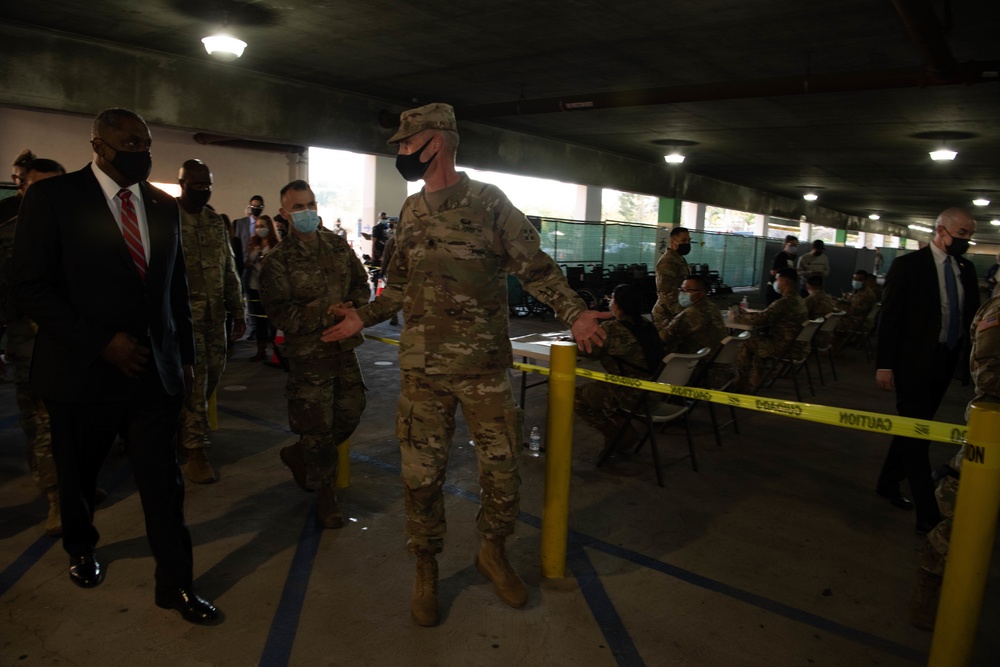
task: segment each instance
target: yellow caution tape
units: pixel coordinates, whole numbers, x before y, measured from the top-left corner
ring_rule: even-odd
[[[965,444],[967,432],[966,426],[842,408],[692,387],[672,385],[577,368],[574,374],[585,378],[653,392],[674,395],[694,400],[707,401],[743,409],[767,413],[830,425],[886,435],[896,435],[956,444]],[[515,361],[512,366],[517,370],[548,376],[552,373],[549,368]],[[396,340],[365,334],[366,338],[396,345],[400,344]]]

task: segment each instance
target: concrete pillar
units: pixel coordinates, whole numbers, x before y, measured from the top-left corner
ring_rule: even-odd
[[[289,182],[300,179],[308,181],[309,176],[308,171],[308,153],[300,154],[287,154],[288,166]]]
[[[842,229],[835,230],[835,235],[834,242],[840,244],[845,244],[847,236],[847,231]]]
[[[766,236],[767,228],[767,220],[769,216],[766,216],[758,213],[754,218],[753,228],[752,232],[755,236],[762,237]]]
[[[590,221],[599,221],[603,219],[603,188],[598,186],[578,185],[576,203],[574,215],[575,219]]]
[[[801,244],[810,241],[811,227],[811,223],[801,219],[799,227],[799,233],[798,237]]]
[[[669,234],[671,229],[680,224],[682,199],[676,198],[668,198],[660,197],[659,201],[657,231],[657,259],[669,246]],[[701,218],[703,222],[703,214]]]

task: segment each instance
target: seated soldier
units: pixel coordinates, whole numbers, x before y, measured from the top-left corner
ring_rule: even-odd
[[[601,325],[607,336],[603,346],[593,348],[591,353],[578,352],[599,360],[606,373],[649,380],[663,357],[662,345],[655,327],[643,317],[639,290],[631,285],[621,284],[614,289],[610,303],[614,319],[605,320]],[[639,435],[627,420],[623,411],[631,410],[642,394],[641,390],[604,382],[593,382],[577,385],[575,392],[574,411],[583,421],[605,434],[604,448],[609,447],[620,434],[619,444],[624,447],[634,442]]]
[[[838,335],[842,336],[841,345],[848,335],[860,329],[877,300],[875,293],[866,283],[869,274],[864,270],[859,270],[854,273],[852,280],[853,291],[838,302],[839,309],[844,310],[846,314],[837,328]]]
[[[876,298],[876,302],[881,302],[884,290],[882,285],[878,284],[877,276],[873,273],[868,273],[866,280],[866,284],[875,294]]]
[[[659,330],[659,336],[664,345],[664,355],[675,352],[687,354],[694,353],[705,347],[715,350],[726,334],[726,328],[719,310],[708,297],[708,285],[706,279],[700,275],[693,274],[687,276],[683,282],[679,291],[679,302],[683,310],[665,323]]]
[[[823,277],[818,275],[813,275],[806,279],[806,288],[808,295],[804,300],[807,310],[809,319],[815,319],[819,317],[825,317],[829,314],[840,310],[835,299],[823,290]],[[816,346],[824,347],[831,342],[832,334],[828,332],[817,332],[814,339]]]
[[[767,362],[783,353],[789,344],[801,331],[803,322],[809,318],[804,301],[798,294],[798,273],[792,269],[782,269],[776,276],[773,288],[781,294],[781,298],[769,305],[766,310],[752,313],[744,312],[733,313],[730,318],[736,322],[767,326],[766,331],[752,336],[740,349],[736,362],[737,388],[741,391],[750,391],[762,381]],[[797,356],[804,356],[807,352],[805,344],[797,343],[801,348],[791,350]]]

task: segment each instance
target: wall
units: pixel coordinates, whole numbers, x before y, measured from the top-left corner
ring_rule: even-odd
[[[273,216],[278,210],[278,192],[289,180],[290,169],[286,155],[251,150],[202,145],[192,139],[193,133],[151,125],[153,165],[150,181],[176,183],[180,165],[187,159],[196,158],[203,160],[213,171],[214,185],[211,203],[216,210],[233,218],[242,217],[250,196],[258,194],[265,198],[265,212]],[[84,116],[0,108],[0,157],[6,169],[20,150],[30,148],[37,156],[55,159],[70,172],[87,165],[93,154],[90,145],[92,118]]]

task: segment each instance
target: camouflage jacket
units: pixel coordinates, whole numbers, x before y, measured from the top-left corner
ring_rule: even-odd
[[[509,367],[513,359],[508,334],[507,273],[516,276],[528,292],[553,308],[561,321],[570,326],[586,308],[553,260],[540,249],[540,239],[534,227],[496,186],[471,180],[466,173],[460,173],[460,180],[437,210],[432,210],[423,189],[405,200],[395,235],[395,253],[388,268],[387,286],[375,300],[357,311],[366,327],[386,319],[402,307],[405,325],[400,338],[399,367],[406,369],[420,369],[429,374],[491,374]]]
[[[371,292],[365,268],[345,240],[333,232],[325,229],[318,229],[314,240],[303,240],[293,231],[266,255],[261,268],[260,285],[261,300],[271,324],[285,333],[287,354],[294,358],[327,357],[355,348],[365,340],[360,333],[343,340],[326,344],[320,340],[323,330],[335,322],[326,312],[331,304],[350,301],[356,304],[367,303]]]
[[[650,379],[652,374],[645,370],[648,366],[645,354],[639,341],[623,323],[615,318],[601,322],[601,327],[607,335],[603,346],[594,346],[589,354],[579,351],[580,355],[598,359],[607,373],[620,376]]]
[[[675,352],[685,354],[694,353],[706,346],[715,351],[727,332],[720,309],[706,296],[684,309],[659,330],[661,339],[664,343],[666,354]]]
[[[993,402],[1000,402],[1000,297],[994,296],[985,303],[976,314],[971,325],[972,353],[970,359],[970,367],[975,389],[974,401],[983,400]]]
[[[678,300],[678,292],[685,278],[690,273],[688,265],[684,257],[671,247],[660,257],[655,266],[655,280],[658,297],[657,304],[665,308],[671,318],[680,313],[682,309]]]
[[[846,318],[859,324],[863,321],[877,301],[876,293],[869,287],[865,286],[860,289],[855,291],[850,297],[841,301],[842,307],[846,314]]]
[[[195,327],[218,327],[224,324],[227,312],[233,313],[238,320],[243,318],[243,309],[240,280],[236,272],[233,251],[225,224],[218,214],[206,207],[197,215],[191,215],[179,206],[183,248],[187,270],[193,323]]]
[[[819,317],[824,317],[830,313],[840,311],[840,308],[836,300],[823,290],[819,290],[804,299],[809,319],[815,319]]]
[[[764,311],[754,312],[742,312],[734,316],[734,321],[756,325],[767,325],[767,331],[764,335],[771,341],[780,344],[786,344],[797,336],[802,331],[802,323],[808,319],[808,312],[804,300],[797,294],[790,294],[784,296],[771,304]]]

